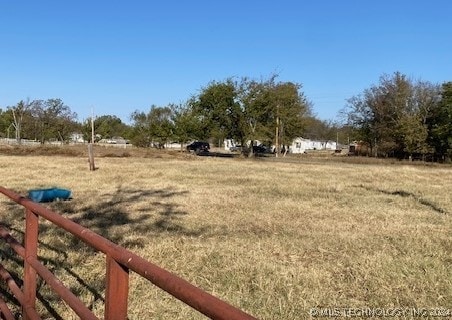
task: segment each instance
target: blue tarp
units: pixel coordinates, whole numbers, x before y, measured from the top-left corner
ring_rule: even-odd
[[[28,195],[29,198],[34,202],[51,202],[58,199],[61,200],[65,200],[69,199],[71,195],[71,191],[66,189],[56,188],[49,188],[47,189],[39,189],[29,190]]]

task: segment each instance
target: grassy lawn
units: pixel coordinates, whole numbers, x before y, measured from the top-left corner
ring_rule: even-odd
[[[123,156],[96,157],[97,170],[90,173],[86,157],[74,155],[0,155],[1,185],[25,195],[29,189],[56,186],[73,190],[73,200],[45,205],[93,230],[260,319],[308,319],[310,308],[386,308],[397,307],[430,308],[439,307],[452,308],[452,168],[448,166],[413,165],[381,161],[358,163],[343,160],[294,158],[280,162],[256,159],[200,157],[179,153],[155,152],[136,157],[132,152],[121,151]],[[98,314],[102,316],[105,261],[103,255],[90,250],[86,246],[41,220],[39,254],[48,267]],[[202,315],[132,274],[129,304],[129,319],[203,319]],[[0,200],[0,221],[11,229],[14,236],[21,239],[23,232],[23,210],[2,196]],[[48,317],[66,319],[77,318],[41,283],[39,310]],[[2,242],[0,246],[2,263],[21,272],[18,262],[10,259],[10,252]],[[0,293],[7,294],[2,285]]]

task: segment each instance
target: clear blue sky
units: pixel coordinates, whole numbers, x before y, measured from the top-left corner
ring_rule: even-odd
[[[93,106],[97,115],[113,114],[128,122],[131,113],[136,110],[147,111],[152,104],[160,106],[184,102],[212,80],[220,81],[230,77],[266,78],[274,73],[280,74],[279,80],[301,83],[305,94],[314,104],[314,111],[320,119],[334,119],[347,99],[378,83],[380,76],[398,71],[412,78],[438,83],[452,80],[452,0],[381,0],[377,1],[355,0],[282,0],[274,1],[258,0],[126,1],[60,1],[38,0],[32,1],[0,0],[0,108],[13,105],[22,99],[37,99],[60,98],[82,119],[89,117]]]

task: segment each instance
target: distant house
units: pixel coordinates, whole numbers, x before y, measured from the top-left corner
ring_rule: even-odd
[[[225,139],[224,142],[224,149],[228,151],[232,149],[231,148],[237,147],[237,144],[234,139]]]
[[[299,154],[304,153],[308,150],[336,150],[338,144],[334,141],[329,140],[329,141],[312,140],[299,137],[294,139],[289,147],[290,153]]]
[[[70,138],[70,142],[77,143],[84,143],[85,141],[84,137],[82,133],[72,133]]]
[[[289,153],[300,154],[304,153],[308,150],[331,150],[333,151],[337,149],[337,142],[329,140],[328,141],[322,140],[315,140],[307,139],[300,137],[293,139],[291,146],[289,144]],[[230,150],[238,145],[233,139],[224,139],[224,146],[225,150]],[[257,146],[261,143],[259,141],[255,141]],[[274,146],[271,147],[274,149]],[[248,144],[249,146],[249,141]]]
[[[223,142],[225,151],[229,151],[233,150],[236,148],[241,148],[242,146],[238,142],[233,139],[225,139]],[[253,143],[254,146],[257,146],[262,145],[262,142],[259,140],[254,140]],[[248,140],[245,144],[246,147],[249,147],[251,144],[251,140]]]
[[[112,143],[119,144],[129,144],[130,142],[129,140],[125,139],[122,137],[118,136],[114,136],[111,140],[114,142]]]
[[[99,140],[99,143],[108,144],[118,144],[122,145],[131,143],[129,142],[130,141],[119,136],[115,136],[109,139],[103,139]]]
[[[289,147],[290,152],[292,153],[301,154],[307,152],[305,151],[311,149],[311,140],[299,137],[293,140],[292,143]]]
[[[176,142],[168,142],[164,144],[164,148],[169,149],[182,149],[183,147],[184,146],[180,143]]]

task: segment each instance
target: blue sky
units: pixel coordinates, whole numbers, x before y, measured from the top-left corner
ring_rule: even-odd
[[[0,109],[15,104],[22,99],[38,99],[61,98],[82,120],[90,116],[92,107],[97,115],[114,114],[127,123],[134,110],[148,111],[150,106],[184,102],[212,80],[221,81],[229,77],[267,78],[274,73],[279,73],[279,80],[301,83],[303,92],[314,104],[313,110],[320,119],[334,119],[347,99],[378,83],[380,76],[398,71],[412,78],[438,83],[452,80],[452,0],[390,0],[368,1],[364,0],[270,1],[261,0],[197,1],[134,1],[84,1],[28,1],[0,0]]]

